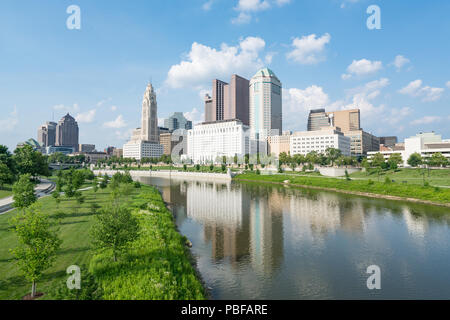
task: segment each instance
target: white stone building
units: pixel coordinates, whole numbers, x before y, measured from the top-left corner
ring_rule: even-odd
[[[290,140],[290,155],[300,154],[305,155],[313,151],[319,153],[325,153],[328,148],[333,148],[341,150],[343,156],[351,156],[351,147],[350,149],[351,139],[343,134],[339,129],[330,127],[332,128],[324,128],[320,130],[314,131],[294,132]]]
[[[249,153],[250,147],[249,127],[245,125],[239,120],[222,120],[224,121],[209,122],[196,125],[193,129],[188,130],[187,141],[188,158],[195,163],[204,163],[215,162],[224,156],[231,157],[237,156],[242,157]]]
[[[424,158],[432,157],[431,156],[436,153],[440,153],[444,156],[450,161],[450,140],[443,140],[441,135],[436,134],[433,132],[429,132],[427,133],[420,133],[415,136],[410,137],[405,139],[404,146],[404,150],[399,150],[375,151],[367,153],[370,160],[375,154],[380,153],[387,159],[393,154],[399,154],[402,156],[403,164],[405,167],[409,166],[407,162],[412,153],[418,153]]]
[[[140,160],[144,158],[157,158],[163,156],[163,147],[159,142],[159,134],[157,112],[157,107],[156,96],[152,84],[148,83],[143,99],[141,123],[142,127],[134,130],[130,141],[123,146],[123,158],[133,158],[137,160]]]

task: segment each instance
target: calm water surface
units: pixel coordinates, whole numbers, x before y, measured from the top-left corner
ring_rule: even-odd
[[[445,208],[345,195],[336,193],[295,189],[279,186],[238,183],[217,183],[149,178],[141,178],[142,182],[158,187],[173,213],[179,230],[193,243],[192,251],[197,260],[198,268],[214,299],[417,299],[450,299],[450,211]],[[378,265],[381,269],[381,290],[368,290],[365,283],[370,275],[365,272],[369,265]]]

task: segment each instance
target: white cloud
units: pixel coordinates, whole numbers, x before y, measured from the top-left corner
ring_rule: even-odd
[[[90,123],[94,121],[97,109],[93,109],[83,113],[78,113],[75,117],[76,121],[80,123]]]
[[[124,116],[120,115],[114,120],[109,122],[104,123],[103,126],[107,128],[116,128],[114,129],[122,128],[126,126],[128,126],[127,125],[123,119],[123,117]]]
[[[308,112],[312,109],[325,108],[329,101],[329,97],[324,91],[322,87],[316,85],[312,85],[304,89],[293,88],[289,89],[283,89],[283,120],[285,128],[292,130],[303,130],[302,126],[305,126]]]
[[[392,64],[396,67],[397,71],[400,71],[402,67],[410,62],[410,60],[401,55],[397,55],[394,60]]]
[[[127,129],[123,130],[116,130],[115,133],[117,139],[121,141],[126,141],[130,140],[131,137],[133,132],[133,129]]]
[[[447,87],[450,88],[450,82],[449,80],[446,84]]]
[[[9,132],[14,130],[18,124],[18,114],[16,106],[14,106],[13,111],[8,114],[5,118],[0,119],[0,132]]]
[[[63,104],[61,104],[53,106],[53,109],[58,111],[62,111],[72,113],[79,112],[80,110],[79,106],[76,103],[72,105],[74,106],[67,106]]]
[[[97,107],[101,107],[102,106],[106,103],[112,100],[112,98],[106,98],[108,99],[104,99],[102,100],[97,103]]]
[[[250,23],[252,17],[251,13],[270,9],[274,5],[280,7],[290,3],[290,0],[239,0],[235,10],[239,12],[238,16],[230,21],[234,24],[243,24]]]
[[[204,113],[200,112],[197,108],[193,108],[193,110],[189,112],[185,112],[184,115],[186,118],[187,119],[193,122],[193,124],[196,124],[204,121]]]
[[[435,88],[428,86],[422,86],[423,81],[419,79],[409,83],[407,86],[397,91],[402,94],[407,95],[414,97],[421,97],[423,102],[430,102],[439,100],[444,92],[444,88]]]
[[[229,46],[224,43],[219,50],[194,42],[186,59],[178,64],[171,67],[165,84],[173,88],[190,87],[198,88],[205,85],[215,78],[223,78],[227,79],[233,73],[246,74],[250,72],[254,72],[264,65],[260,55],[265,46],[265,41],[257,37],[248,37],[240,41],[239,45],[235,46]]]
[[[353,62],[348,66],[347,70],[348,74],[341,75],[343,79],[349,79],[352,75],[361,76],[362,76],[375,73],[381,69],[382,67],[382,62],[380,61],[371,61],[366,59],[363,59],[359,60],[353,60]]]
[[[111,105],[111,111],[116,111],[117,110],[117,106],[113,105],[112,107]]]
[[[435,116],[425,116],[423,117],[415,120],[411,122],[411,125],[420,125],[429,124],[440,121],[441,119],[441,117]]]
[[[383,119],[385,121],[391,125],[396,125],[401,122],[404,118],[408,116],[412,113],[412,109],[408,107],[402,107],[404,108],[396,109],[398,108],[393,108],[389,110],[389,115]]]
[[[215,1],[216,0],[208,0],[208,1],[204,3],[202,7],[204,9],[202,10],[208,11],[210,10],[212,6]]]
[[[307,36],[302,36],[302,38],[294,38],[292,45],[294,47],[293,51],[292,51],[287,54],[287,58],[293,60],[302,64],[315,64],[324,59],[321,55],[324,49],[326,44],[330,43],[331,36],[327,33],[320,37],[318,39],[315,34],[311,34]]]

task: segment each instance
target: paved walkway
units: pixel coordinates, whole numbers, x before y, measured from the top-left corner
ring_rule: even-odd
[[[55,185],[52,181],[41,179],[41,181],[35,188],[35,192],[37,197],[40,198],[49,194],[54,189]],[[0,215],[5,213],[9,211],[13,208],[12,206],[14,201],[12,196],[11,196],[1,199],[0,200]]]

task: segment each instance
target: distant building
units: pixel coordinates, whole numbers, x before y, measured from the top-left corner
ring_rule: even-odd
[[[122,158],[123,156],[123,149],[122,149],[117,148],[113,150],[112,156],[119,158]]]
[[[177,154],[181,156],[182,155],[187,153],[187,138],[186,140],[187,135],[175,135],[172,133],[164,133],[160,135],[160,143],[163,147],[163,151],[165,155],[171,155],[175,147],[178,145]],[[187,134],[187,131],[184,132]]]
[[[361,130],[360,119],[360,109],[352,109],[350,110],[345,110],[329,112],[326,113],[330,119],[332,126],[340,128],[342,132],[355,131]]]
[[[215,113],[213,111],[213,100],[211,96],[207,94],[206,94],[204,99],[205,103],[205,122],[211,122],[215,121],[215,118],[213,118],[213,113],[215,116]]]
[[[249,125],[249,86],[250,82],[246,79],[235,74],[233,74],[229,85],[227,85],[225,92],[224,120],[238,119],[245,125]]]
[[[227,103],[226,99],[228,91],[225,93],[227,86],[228,88],[228,83],[214,78],[212,88],[212,106],[211,113],[212,121],[217,121],[224,120],[225,103]]]
[[[398,143],[398,138],[395,136],[391,136],[387,137],[380,137],[380,145],[383,145],[385,147],[391,147],[396,146],[394,145]]]
[[[272,154],[278,157],[280,153],[284,153],[289,154],[290,152],[290,144],[291,134],[293,134],[289,131],[285,131],[282,135],[269,136],[268,139],[268,154],[272,156]]]
[[[164,133],[170,133],[170,132],[169,128],[163,127],[158,127],[159,132],[159,136],[160,135]]]
[[[66,155],[73,154],[75,151],[74,147],[68,146],[50,146],[46,148],[46,152],[48,155],[56,153],[61,153]]]
[[[351,141],[351,156],[367,156],[368,152],[374,151],[378,151],[380,149],[380,145],[379,138],[373,135],[362,130],[357,130],[353,131],[348,131],[344,132],[344,135],[350,137]]]
[[[307,129],[309,131],[315,131],[320,130],[323,128],[329,127],[331,126],[330,119],[326,112],[325,113],[325,109],[315,109],[310,111],[308,118]]]
[[[258,71],[252,78],[249,85],[249,122],[253,138],[259,140],[266,140],[267,137],[271,135],[279,135],[282,131],[282,85],[280,81],[273,72],[271,69],[266,68]]]
[[[428,132],[426,133],[420,133],[416,135],[409,138],[405,139],[403,148],[401,148],[402,144],[397,144],[391,150],[381,151],[377,151],[369,152],[368,157],[370,160],[376,153],[381,153],[387,159],[394,153],[401,155],[403,160],[403,165],[407,167],[408,166],[407,161],[412,153],[419,153],[423,158],[427,158],[431,157],[434,153],[440,153],[450,161],[450,140],[443,140],[441,135],[439,135],[433,132]],[[393,149],[397,148],[397,150]]]
[[[108,147],[104,149],[104,152],[107,154],[111,156],[116,148],[113,146],[108,146]]]
[[[56,129],[56,141],[55,146],[72,147],[76,151],[78,151],[79,139],[79,130],[78,125],[75,119],[68,113],[58,122]]]
[[[173,132],[174,130],[181,129],[189,130],[192,129],[192,122],[185,118],[182,112],[175,112],[174,114],[167,119],[164,120],[164,126],[169,129],[169,132]]]
[[[45,148],[48,146],[54,146],[56,143],[56,131],[57,123],[53,122],[45,122],[47,123],[39,127],[37,140],[42,147]]]
[[[294,132],[291,137],[290,142],[290,152],[291,156],[297,154],[307,155],[309,153],[314,151],[318,153],[325,153],[328,148],[339,149],[344,156],[350,156],[351,152],[350,145],[351,140],[342,133],[339,128],[325,128],[315,131]]]
[[[100,160],[102,160],[110,158],[110,154],[109,156],[106,152],[77,152],[73,154],[74,156],[79,155],[84,155],[85,157],[85,162],[88,163],[96,163]]]
[[[28,145],[32,147],[34,149],[32,150],[38,151],[42,153],[45,153],[45,148],[42,147],[39,142],[34,139],[31,138],[26,141],[18,144],[17,143],[17,148],[24,147],[22,146]]]
[[[78,151],[81,152],[91,152],[95,151],[95,145],[91,144],[79,144]]]
[[[157,106],[156,95],[154,91],[153,86],[149,83],[144,94],[142,106],[142,117],[141,121],[142,125],[141,128],[138,128],[133,131],[133,135],[130,141],[123,146],[123,158],[133,158],[137,160],[140,160],[144,158],[157,158],[163,155],[163,146],[159,144],[159,138],[160,134],[157,117]]]
[[[188,131],[187,138],[187,151],[188,157],[195,163],[201,163],[216,162],[224,156],[229,157],[237,156],[242,157],[249,153],[250,148],[249,133],[249,127],[245,125],[239,120],[224,120],[214,122],[204,123],[194,126],[194,128]]]

